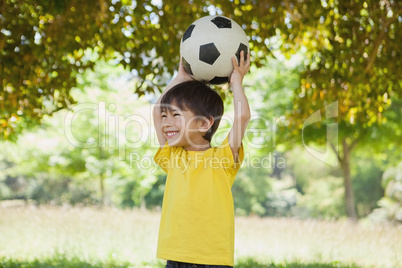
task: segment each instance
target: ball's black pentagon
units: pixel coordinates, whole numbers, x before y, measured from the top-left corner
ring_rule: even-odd
[[[202,45],[200,46],[199,55],[199,60],[208,64],[213,65],[216,60],[218,59],[221,54],[220,53],[214,44],[215,43],[207,43],[209,44]]]
[[[182,38],[182,42],[183,42],[190,37],[191,37],[191,35],[193,31],[193,30],[195,27],[195,25],[190,25],[186,30],[184,33]]]
[[[214,77],[211,81],[210,79],[209,83],[217,85],[221,84],[226,83],[229,81],[229,77],[219,77],[218,76]]]
[[[218,16],[211,20],[211,22],[215,24],[218,28],[222,29],[223,28],[229,28],[233,27],[231,25],[231,20],[227,19],[228,18],[220,17]]]
[[[237,60],[238,64],[240,64],[240,52],[243,51],[244,51],[244,59],[246,62],[247,56],[248,48],[245,44],[241,43],[240,44],[236,53],[235,53]]]
[[[190,65],[184,58],[183,56],[182,59],[182,63],[185,70],[189,75],[193,75],[193,73]]]

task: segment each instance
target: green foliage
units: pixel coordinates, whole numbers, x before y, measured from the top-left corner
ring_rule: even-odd
[[[165,186],[166,176],[165,174],[161,174],[157,176],[157,178],[156,182],[152,184],[152,188],[149,191],[145,196],[144,199],[146,206],[148,209],[161,208],[162,206],[163,197]]]
[[[396,42],[396,37],[401,30],[401,2],[386,6],[384,2],[374,1],[351,1],[325,2],[321,1],[321,6],[308,13],[311,19],[315,18],[316,24],[299,23],[300,28],[311,27],[302,39],[307,43],[305,53],[306,58],[304,62],[307,68],[301,74],[300,87],[295,89],[294,95],[293,108],[288,117],[289,123],[294,138],[299,138],[302,134],[304,139],[311,143],[331,145],[336,152],[343,172],[345,195],[345,204],[348,217],[356,220],[355,202],[349,170],[351,166],[351,155],[357,144],[367,146],[366,140],[379,144],[383,147],[394,144],[396,140],[401,140],[402,135],[396,125],[400,120],[392,116],[387,117],[387,111],[393,109],[392,104],[401,98],[401,78],[388,70],[395,68],[399,72],[402,68],[401,61],[395,64],[390,62],[394,56],[401,55],[400,47]],[[337,141],[327,140],[328,123],[337,123],[337,137],[340,145],[337,151]],[[316,124],[305,127],[306,119],[315,113],[319,112],[321,116],[326,115],[326,119],[321,119]],[[328,117],[324,110],[330,103],[337,103],[336,116]],[[303,13],[297,8],[304,4],[300,2],[300,6],[295,4],[294,15],[303,17]],[[379,138],[379,129],[390,131]],[[385,121],[388,125],[384,126]]]
[[[396,42],[397,37],[401,30],[400,25],[401,7],[399,2],[392,2],[396,5],[387,6],[382,2],[377,1],[353,2],[340,1],[327,3],[322,2],[322,6],[307,14],[318,23],[310,25],[310,33],[305,37],[310,45],[307,50],[307,70],[302,74],[301,88],[296,89],[295,108],[293,112],[294,118],[297,122],[302,123],[303,118],[307,118],[311,111],[315,111],[334,101],[339,100],[339,122],[345,122],[348,129],[370,127],[375,122],[383,122],[384,118],[383,114],[389,106],[393,98],[401,97],[401,79],[394,73],[389,73],[390,69],[401,70],[402,66],[399,62],[395,64],[390,62],[393,57],[402,53]],[[311,40],[307,36],[314,36],[315,40]],[[299,24],[303,27],[309,27],[305,24]],[[295,11],[300,12],[295,4]]]
[[[96,194],[92,191],[90,187],[81,184],[81,185],[76,182],[73,182],[70,178],[66,179],[59,180],[49,177],[48,178],[49,174],[39,173],[30,183],[29,189],[27,189],[27,194],[26,198],[35,201],[37,205],[46,204],[61,205],[65,204],[78,205],[94,205],[99,203],[99,200],[95,198]]]
[[[379,163],[372,157],[365,156],[361,157],[355,156],[353,160],[355,164],[352,171],[352,185],[356,200],[357,211],[360,217],[365,217],[371,213],[373,209],[377,208],[377,202],[384,196],[384,191],[381,186],[381,179],[384,169],[384,164]]]
[[[267,210],[264,206],[267,200],[267,194],[271,188],[271,184],[269,175],[268,171],[261,168],[256,168],[248,167],[240,170],[238,175],[232,188],[235,209],[237,215],[248,215],[253,214],[263,216],[267,214]]]
[[[184,2],[178,7],[175,2],[165,1],[156,4],[152,1],[114,1],[106,0],[95,2],[64,2],[54,1],[39,3],[35,1],[6,0],[1,6],[2,16],[0,23],[1,34],[0,43],[0,77],[2,81],[0,89],[0,128],[1,138],[13,138],[13,134],[38,123],[44,115],[51,114],[60,109],[68,107],[75,101],[70,94],[73,87],[77,85],[77,74],[94,67],[96,60],[111,59],[133,71],[133,75],[140,79],[134,88],[138,95],[155,92],[155,88],[165,83],[164,73],[173,73],[179,60],[178,49],[181,36],[187,27],[197,18],[209,14],[206,2],[194,3]],[[232,3],[226,3],[225,9],[232,11]],[[236,15],[239,22],[242,16]],[[259,45],[266,51],[266,46]]]
[[[291,134],[286,123],[286,118],[288,114],[293,108],[293,99],[294,89],[300,87],[300,74],[303,70],[301,62],[303,57],[299,54],[287,60],[281,55],[277,55],[277,58],[268,58],[268,66],[258,69],[252,69],[246,78],[246,91],[248,99],[252,102],[251,108],[253,112],[253,116],[248,126],[248,130],[245,135],[245,140],[249,141],[253,146],[260,155],[266,155],[278,151],[283,152],[285,149],[284,144],[291,138]]]
[[[0,69],[1,84],[0,93],[1,108],[0,113],[0,131],[2,139],[12,138],[14,133],[38,123],[43,116],[69,106],[75,102],[70,93],[77,82],[76,75],[94,66],[95,61],[111,58],[134,73],[140,79],[134,89],[139,95],[155,92],[155,86],[165,84],[164,74],[173,72],[179,60],[178,50],[181,34],[197,18],[211,14],[221,14],[232,18],[242,26],[250,38],[251,55],[255,65],[260,66],[273,51],[280,51],[288,56],[302,49],[307,57],[305,64],[308,68],[302,73],[301,86],[296,89],[293,116],[294,126],[298,126],[310,113],[335,100],[340,100],[340,121],[356,124],[363,128],[384,120],[383,114],[394,97],[401,94],[401,61],[392,60],[402,55],[397,37],[401,35],[401,5],[399,1],[328,1],[276,1],[268,3],[261,1],[225,1],[217,3],[213,1],[186,1],[178,5],[173,1],[117,1],[103,0],[95,3],[83,1],[72,2],[5,0],[1,8]]]
[[[304,194],[306,188],[317,180],[322,177],[331,176],[340,176],[340,172],[333,168],[318,160],[312,156],[301,147],[295,147],[291,150],[286,153],[287,166],[288,168],[287,172],[295,178],[296,186],[300,193]]]
[[[120,195],[119,193],[119,199],[120,199],[119,203],[122,208],[132,208],[140,205],[141,203],[140,196],[137,194],[139,186],[139,182],[130,180],[132,181],[130,181],[125,182],[123,186],[122,184]]]
[[[287,172],[294,178],[295,184],[294,186],[300,194],[298,197],[296,206],[292,210],[293,215],[303,218],[320,218],[327,219],[345,217],[345,211],[343,205],[343,183],[338,170],[318,160],[313,157],[300,147],[296,147],[292,150],[287,152],[286,156],[287,162]]]
[[[4,171],[0,173],[1,197],[6,198],[14,198],[32,199],[39,204],[101,204],[105,203],[125,207],[131,207],[144,205],[144,197],[152,187],[156,175],[151,173],[155,167],[144,168],[139,164],[140,156],[148,159],[147,165],[152,162],[150,147],[151,141],[149,121],[151,109],[145,100],[139,101],[130,90],[130,84],[124,86],[127,90],[118,92],[110,84],[126,83],[123,77],[116,81],[122,70],[108,64],[98,64],[94,72],[89,71],[79,76],[82,86],[74,89],[72,95],[81,102],[69,110],[59,111],[52,116],[44,118],[42,125],[20,136],[18,143],[6,142],[0,143],[0,165],[4,166]],[[142,129],[142,133],[137,132],[138,127]],[[138,138],[148,138],[143,141]]]
[[[296,188],[287,186],[283,188],[283,184],[279,189],[275,189],[267,194],[267,199],[264,204],[266,208],[266,216],[277,217],[284,217],[299,216],[294,214],[294,209],[298,202],[300,195]]]
[[[300,199],[298,203],[298,207],[302,209],[306,209],[308,217],[328,219],[332,219],[341,217],[345,216],[344,206],[343,199],[343,195],[342,178],[336,177],[322,177],[314,181],[310,181],[309,186],[304,189],[305,193]]]

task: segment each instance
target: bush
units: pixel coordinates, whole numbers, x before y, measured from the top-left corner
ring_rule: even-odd
[[[165,174],[161,174],[157,176],[157,180],[156,181],[152,186],[149,192],[145,195],[144,199],[146,204],[147,209],[161,208],[162,206],[163,197],[164,193],[166,178],[167,177]]]
[[[49,204],[60,205],[68,203],[68,204],[75,205],[80,204],[85,205],[89,205],[97,203],[94,193],[83,185],[79,185],[73,184],[69,178],[57,179],[52,178],[48,177],[48,174],[38,174],[35,180],[33,180],[28,190],[28,198],[34,200],[38,205],[43,204]]]
[[[354,168],[352,174],[352,187],[354,194],[357,210],[359,217],[364,217],[371,213],[374,209],[378,207],[377,202],[384,196],[384,192],[381,183],[381,179],[383,172],[378,163],[372,159],[368,159],[365,157],[355,157],[354,162],[355,160]]]
[[[327,219],[338,218],[345,215],[343,197],[344,195],[342,183],[342,178],[330,176],[327,176],[310,183],[305,189],[305,193],[300,199],[298,203],[298,209],[302,210],[304,209],[309,217],[320,218]]]
[[[271,191],[271,179],[265,170],[254,168],[245,168],[240,170],[232,188],[235,210],[237,215],[246,216],[246,215],[255,214],[260,216],[264,216],[267,212],[265,207],[261,204],[265,204],[267,201],[267,193]]]
[[[379,200],[378,204],[380,208],[374,210],[368,217],[376,221],[385,221],[385,220],[398,223],[402,223],[402,162],[397,166],[389,169],[384,172],[382,179],[382,185],[385,191],[384,197]]]
[[[266,215],[269,216],[280,217],[284,217],[293,216],[292,212],[297,203],[297,200],[300,195],[296,188],[288,188],[290,189],[285,189],[267,193],[267,200],[265,203]]]

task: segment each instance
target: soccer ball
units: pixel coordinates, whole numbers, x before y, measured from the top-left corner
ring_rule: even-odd
[[[236,56],[238,63],[240,60],[240,52],[244,51],[245,59],[249,49],[247,36],[242,28],[233,20],[223,16],[206,16],[197,20],[187,28],[182,37],[180,47],[180,53],[184,69],[190,75],[196,80],[212,84],[220,84],[227,83],[233,70],[232,57]]]

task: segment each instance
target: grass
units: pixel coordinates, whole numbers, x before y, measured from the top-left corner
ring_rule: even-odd
[[[9,259],[0,259],[0,267],[5,268],[29,268],[48,268],[52,267],[73,268],[79,267],[80,268],[126,268],[137,267],[146,268],[150,267],[161,268],[165,267],[164,263],[160,262],[154,263],[142,263],[135,266],[127,262],[123,263],[113,261],[109,262],[90,262],[81,260],[78,258],[67,258],[63,256],[54,256],[54,257],[42,259],[37,259],[30,261],[21,261]],[[251,258],[247,259],[243,259],[237,262],[235,266],[237,268],[307,268],[305,267],[314,268],[353,268],[359,266],[341,264],[337,262],[329,263],[297,263],[299,262],[272,264],[261,263]]]
[[[0,208],[0,267],[149,267],[164,267],[164,262],[155,259],[157,236],[160,214],[146,211],[86,208],[27,207],[7,208]],[[237,268],[286,267],[397,267],[402,261],[402,242],[402,226],[374,225],[365,221],[355,224],[345,221],[332,222],[314,221],[304,221],[292,219],[282,219],[243,217],[237,217],[236,222],[236,239],[235,260]]]

